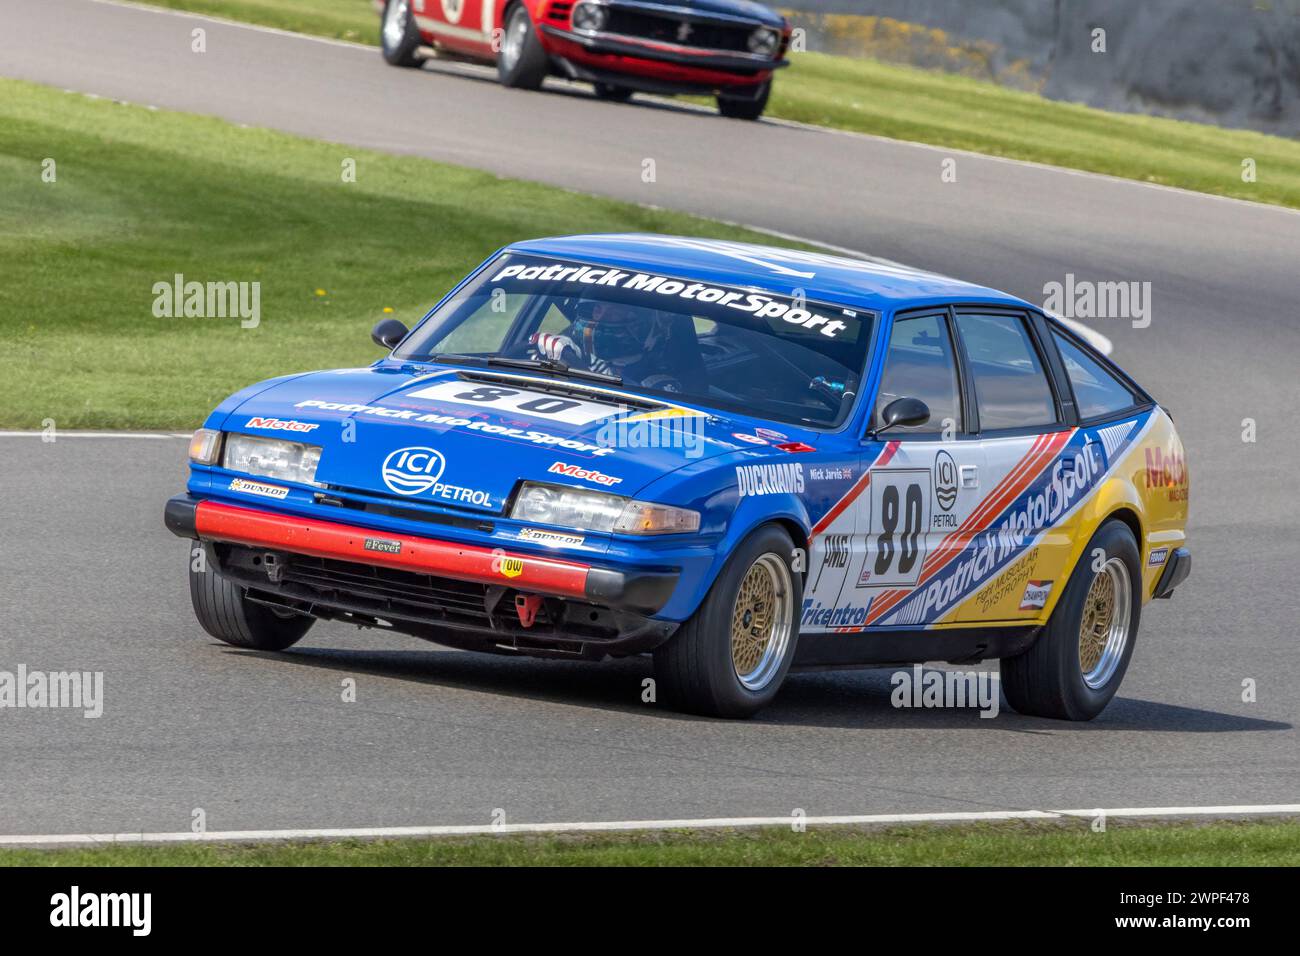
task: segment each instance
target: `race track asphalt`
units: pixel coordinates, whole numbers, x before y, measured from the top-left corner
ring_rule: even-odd
[[[1114,318],[1091,323],[1115,342],[1115,356],[1173,412],[1191,461],[1193,577],[1171,601],[1150,606],[1121,696],[1093,724],[1069,725],[1017,716],[892,709],[887,671],[799,675],[756,721],[733,723],[682,717],[639,702],[648,661],[590,665],[481,657],[334,625],[319,626],[288,655],[257,655],[211,642],[192,620],[185,583],[186,546],[161,528],[161,503],[184,482],[180,439],[0,436],[0,669],[104,671],[104,717],[49,710],[0,710],[0,834],[189,830],[193,809],[203,808],[209,829],[489,823],[496,807],[512,822],[923,811],[1293,803],[1300,799],[1300,683],[1295,576],[1300,547],[1296,429],[1300,215],[1289,211],[891,141],[766,122],[751,124],[663,104],[607,105],[572,89],[536,94],[501,89],[481,72],[434,64],[412,72],[385,67],[376,51],[206,21],[208,53],[190,53],[191,17],[82,0],[0,7],[0,75],[378,149],[417,154],[571,188],[753,224],[985,283],[1042,302],[1044,283],[1076,278],[1151,282],[1153,313],[1148,329]],[[940,161],[956,154],[958,182],[940,182]],[[357,678],[358,701],[341,702],[341,681]],[[1242,702],[1242,680],[1257,680],[1258,701]],[[642,159],[655,159],[657,182],[642,182]],[[1242,442],[1244,418],[1256,420],[1257,442]]]

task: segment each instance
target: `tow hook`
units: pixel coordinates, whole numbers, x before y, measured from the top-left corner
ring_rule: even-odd
[[[268,552],[263,557],[263,567],[267,574],[268,578],[271,583],[279,583],[282,577],[283,567],[278,561],[277,557],[274,553]]]
[[[531,628],[535,622],[537,616],[543,605],[543,600],[541,596],[533,594],[517,594],[515,598],[515,607],[522,628]]]

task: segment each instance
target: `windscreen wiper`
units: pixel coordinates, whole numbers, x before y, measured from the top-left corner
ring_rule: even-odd
[[[543,359],[513,358],[496,356],[469,355],[454,353],[441,353],[430,357],[433,362],[447,364],[461,363],[542,371],[566,377],[618,385],[622,383],[622,378],[617,375],[575,368],[557,360]]]

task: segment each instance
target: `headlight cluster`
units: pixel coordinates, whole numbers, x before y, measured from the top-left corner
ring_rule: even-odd
[[[759,27],[752,32],[748,38],[747,43],[750,52],[760,56],[771,57],[776,53],[780,40],[780,32],[767,27]]]
[[[591,2],[580,2],[574,8],[572,14],[572,24],[575,29],[590,32],[600,31],[605,26],[608,16],[607,10],[603,5]]]
[[[513,519],[596,532],[615,532],[635,534],[657,534],[698,531],[701,516],[695,511],[655,503],[638,501],[612,494],[540,483],[528,482],[522,486],[511,512]]]
[[[225,434],[224,453],[221,447],[221,432],[201,428],[191,441],[190,457],[193,462],[201,464],[216,464],[219,460],[226,469],[250,475],[306,484],[315,484],[316,472],[322,450],[320,446],[283,440],[232,433]]]

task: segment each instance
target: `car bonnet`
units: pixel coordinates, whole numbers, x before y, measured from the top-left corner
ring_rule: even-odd
[[[501,514],[521,480],[538,481],[629,496],[674,470],[710,457],[789,438],[760,420],[705,411],[586,383],[494,370],[380,366],[321,372],[295,378],[258,393],[237,407],[223,425],[227,431],[294,439],[320,445],[323,449],[316,476],[317,483],[339,490]]]

